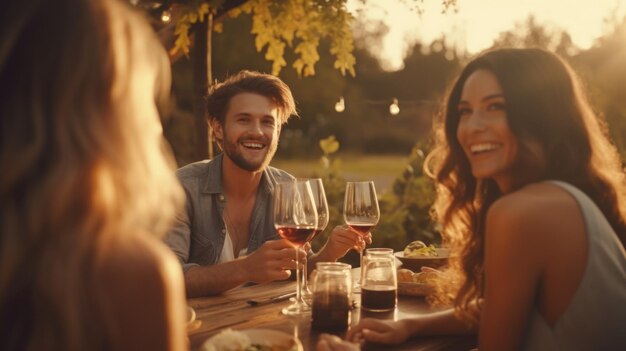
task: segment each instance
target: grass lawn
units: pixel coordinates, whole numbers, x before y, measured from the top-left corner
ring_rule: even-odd
[[[395,178],[401,175],[405,168],[408,162],[408,155],[371,155],[349,154],[341,154],[333,158],[338,159],[340,163],[339,168],[341,175],[348,180],[356,181],[361,180],[374,180],[378,193],[382,193],[389,189]],[[320,159],[273,159],[272,166],[282,169],[297,177],[309,177],[322,172],[323,168]]]

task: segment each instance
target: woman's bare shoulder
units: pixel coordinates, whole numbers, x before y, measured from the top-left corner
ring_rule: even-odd
[[[111,339],[116,349],[140,349],[147,345],[153,345],[153,350],[168,349],[174,344],[180,344],[183,332],[178,329],[184,325],[184,288],[182,271],[178,262],[173,255],[158,239],[143,235],[130,235],[109,245],[104,249],[94,280],[102,306],[106,309],[107,323],[112,333]]]
[[[517,191],[503,196],[493,203],[488,211],[486,220],[485,255],[492,256],[490,270],[495,271],[500,271],[502,267],[502,262],[514,262],[521,270],[515,273],[521,276],[525,275],[532,284],[545,272],[548,266],[562,250],[564,244],[572,240],[572,234],[581,231],[582,222],[580,212],[574,199],[564,190],[553,184],[547,183],[539,183],[529,185]]]
[[[554,184],[543,182],[531,184],[515,192],[506,195],[497,200],[489,209],[487,215],[487,240],[495,240],[499,247],[506,247],[508,242],[509,247],[518,247],[525,250],[536,251],[542,255],[548,255],[572,237],[572,233],[584,230],[584,222],[578,205],[573,197],[563,189]]]
[[[518,225],[546,224],[546,222],[557,222],[580,214],[577,204],[574,198],[566,191],[558,186],[547,182],[530,184],[514,192],[505,195],[498,199],[490,208],[488,212],[488,216],[514,221]]]
[[[520,259],[528,260],[535,259],[538,267],[553,259],[555,254],[563,251],[569,245],[574,243],[573,239],[579,239],[583,240],[585,227],[584,220],[576,201],[567,191],[552,183],[543,182],[529,185],[515,192],[506,195],[497,200],[489,209],[487,215],[486,238],[488,246],[491,250],[498,250],[512,256],[521,255]]]
[[[111,240],[103,250],[100,261],[99,269],[97,273],[103,275],[107,281],[116,280],[137,279],[143,283],[152,284],[160,284],[164,280],[179,271],[180,267],[170,251],[157,239],[146,235],[137,234],[126,236],[115,241]]]

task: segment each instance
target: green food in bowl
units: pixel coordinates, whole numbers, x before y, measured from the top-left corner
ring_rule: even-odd
[[[434,245],[427,245],[421,241],[417,240],[418,241],[414,241],[407,245],[403,251],[405,257],[409,258],[414,257],[434,257],[438,256],[437,250]]]

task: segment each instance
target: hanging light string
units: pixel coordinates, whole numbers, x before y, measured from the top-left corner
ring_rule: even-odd
[[[391,105],[389,105],[389,112],[391,115],[395,115],[399,114],[400,110],[399,103],[397,99],[398,98],[393,98]]]
[[[390,100],[389,99],[381,100],[363,100],[363,102],[373,105],[389,105],[389,113],[394,116],[400,114],[400,106],[401,102],[395,97]],[[436,105],[437,103],[431,100],[403,100],[402,103],[403,106],[412,105]],[[346,107],[345,100],[342,95],[335,104],[335,111],[340,113],[345,111]]]
[[[342,95],[339,100],[335,105],[335,111],[340,113],[344,111],[345,109],[345,103],[344,98]]]

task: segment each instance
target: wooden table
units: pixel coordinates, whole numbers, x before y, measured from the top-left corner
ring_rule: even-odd
[[[319,333],[311,328],[311,313],[298,317],[286,316],[281,313],[282,308],[291,303],[289,300],[253,307],[248,304],[246,300],[267,298],[295,291],[295,281],[282,281],[239,288],[229,291],[218,296],[188,299],[187,304],[194,308],[197,316],[196,329],[189,331],[191,350],[199,350],[203,342],[214,334],[225,328],[238,329],[263,328],[277,330],[293,334],[302,342],[305,351],[314,350],[318,340]],[[468,350],[476,346],[475,337],[463,337],[449,336],[447,337],[425,337],[412,339],[401,345],[393,347],[386,345],[366,344],[364,350]],[[356,324],[361,316],[396,320],[427,313],[432,311],[423,298],[399,295],[398,306],[392,313],[373,313],[362,311],[358,308],[352,310],[351,320],[352,324]],[[354,297],[360,304],[360,295],[355,293]],[[353,271],[353,276],[358,276],[358,268]]]

